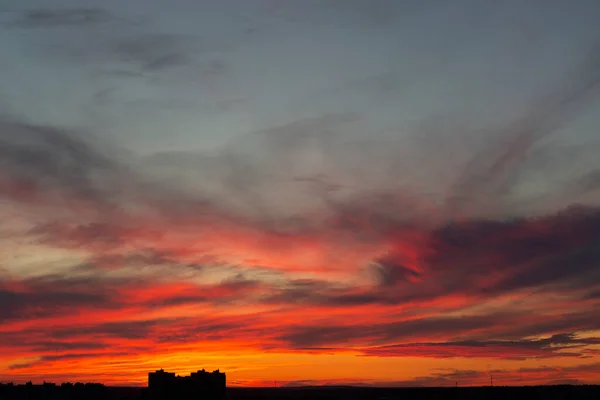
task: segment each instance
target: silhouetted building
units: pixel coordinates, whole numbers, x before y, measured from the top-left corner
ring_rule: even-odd
[[[175,373],[166,372],[162,369],[148,374],[148,387],[151,397],[155,399],[167,398],[168,394],[175,390]]]
[[[197,400],[204,399],[208,400],[225,398],[226,384],[226,375],[218,370],[211,372],[200,370],[183,377],[165,371],[162,369],[148,374],[148,390],[149,398],[153,400],[171,399],[192,400]]]

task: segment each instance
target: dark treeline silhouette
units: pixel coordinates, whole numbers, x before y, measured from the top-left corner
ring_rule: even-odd
[[[586,385],[581,386],[563,385],[555,386],[503,387],[459,387],[385,388],[363,387],[309,387],[287,388],[229,388],[227,394],[227,399],[236,400],[256,400],[260,399],[269,400],[273,399],[302,400],[306,399],[317,400],[417,400],[442,399],[496,400],[515,399],[540,399],[549,400],[600,399],[600,386]]]
[[[73,384],[68,382],[57,385],[53,383],[44,382],[42,385],[34,385],[30,382],[24,385],[0,384],[0,399],[5,400],[36,399],[63,400],[103,400],[109,397],[109,389],[101,383],[77,383]]]

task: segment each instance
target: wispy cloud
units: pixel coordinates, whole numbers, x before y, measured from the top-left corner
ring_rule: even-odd
[[[367,355],[375,356],[434,357],[444,358],[471,357],[502,358],[509,359],[544,358],[582,356],[581,350],[587,345],[595,345],[600,344],[600,338],[578,338],[572,334],[558,334],[544,339],[525,340],[473,341],[426,343],[412,343],[371,348],[364,350]]]
[[[461,140],[444,142],[444,129],[463,129],[433,122],[440,131],[426,132],[424,141],[408,134],[398,139],[353,137],[350,133],[364,128],[365,115],[350,111],[295,118],[280,125],[246,134],[211,152],[192,150],[143,155],[100,140],[87,130],[32,123],[26,117],[0,116],[0,198],[1,230],[19,233],[9,245],[0,235],[0,362],[14,377],[30,377],[34,370],[65,376],[67,368],[89,377],[96,367],[109,381],[126,372],[139,381],[151,358],[177,368],[212,359],[215,347],[250,357],[260,354],[282,363],[287,357],[332,354],[354,361],[403,359],[476,360],[477,370],[457,369],[390,382],[400,385],[480,384],[486,362],[543,362],[570,363],[568,367],[497,370],[504,382],[516,383],[520,373],[528,383],[545,383],[568,379],[594,380],[597,364],[579,364],[599,354],[600,216],[595,143],[584,149],[546,142],[551,135],[593,104],[600,80],[597,63],[588,61],[524,110],[521,118],[480,132],[476,146]],[[199,43],[182,34],[142,33],[123,36],[118,32],[93,50],[74,49],[85,60],[107,59],[123,64],[127,77],[161,73],[195,64]],[[39,28],[104,24],[114,17],[99,10],[29,11],[19,16],[20,27]],[[541,172],[556,161],[565,177],[544,180],[543,190],[532,190],[524,176]],[[203,73],[215,77],[228,73],[230,63],[203,61]],[[380,87],[389,83],[386,75],[355,84]],[[568,165],[585,153],[593,154],[572,168]],[[68,260],[51,263],[56,253]],[[119,368],[107,370],[108,360]]]
[[[18,26],[24,28],[45,28],[62,27],[85,26],[105,23],[111,21],[115,17],[108,11],[103,9],[93,8],[68,8],[64,9],[44,8],[42,9],[33,9],[21,12],[14,23]]]

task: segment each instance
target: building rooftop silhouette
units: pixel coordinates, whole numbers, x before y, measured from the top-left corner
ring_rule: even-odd
[[[196,372],[192,372],[189,376],[177,376],[173,373],[161,369],[148,374],[148,390],[149,398],[153,400],[170,399],[224,399],[226,387],[226,374],[217,370],[210,372],[203,369]]]

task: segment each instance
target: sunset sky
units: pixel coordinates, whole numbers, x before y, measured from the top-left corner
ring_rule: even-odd
[[[496,384],[600,383],[600,3],[596,0],[218,0],[1,0],[0,5],[0,382],[99,381],[111,385],[145,385],[148,372],[161,368],[184,375],[202,368],[223,370],[231,386],[342,384],[393,386],[487,385],[492,373]]]

